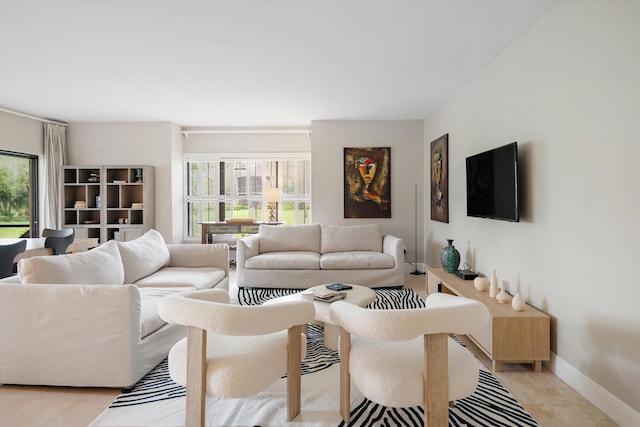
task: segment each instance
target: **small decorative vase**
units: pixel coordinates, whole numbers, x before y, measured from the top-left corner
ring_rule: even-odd
[[[485,277],[481,277],[479,276],[474,279],[474,286],[477,290],[482,292],[487,290],[489,287],[489,280]]]
[[[453,239],[447,239],[448,245],[441,250],[440,255],[440,261],[442,266],[446,271],[447,267],[447,256],[450,249],[453,245]]]
[[[523,311],[526,305],[524,300],[518,291],[514,297],[512,301],[512,308],[516,311]]]
[[[492,271],[492,275],[490,280],[489,293],[490,297],[495,297],[497,296],[499,292],[498,281],[496,274],[495,269]]]
[[[496,295],[496,299],[497,299],[499,303],[506,303],[509,301],[510,297],[508,293],[506,291],[504,287],[504,283],[501,283],[501,291]]]
[[[446,254],[446,268],[447,272],[452,273],[456,272],[459,266],[460,262],[460,254],[453,244],[452,245],[453,240],[448,240],[449,244],[447,248],[448,250]]]

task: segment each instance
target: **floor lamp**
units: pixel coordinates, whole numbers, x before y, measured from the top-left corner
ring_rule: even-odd
[[[414,217],[415,218],[414,225],[414,246],[415,244],[414,253],[414,271],[409,274],[416,275],[422,275],[426,273],[418,271],[417,266],[417,258],[418,254],[417,245],[417,233],[418,211],[418,186],[419,185],[415,184],[415,197],[414,195],[415,200]]]

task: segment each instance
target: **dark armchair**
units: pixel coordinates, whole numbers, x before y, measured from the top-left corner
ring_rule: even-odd
[[[14,271],[14,258],[19,254],[25,251],[27,243],[27,240],[22,240],[12,244],[0,245],[0,278],[4,278],[12,275]]]
[[[45,248],[49,248],[53,249],[54,255],[64,254],[68,246],[73,242],[75,235],[74,229],[53,230],[49,229],[43,229],[43,235],[45,238]]]

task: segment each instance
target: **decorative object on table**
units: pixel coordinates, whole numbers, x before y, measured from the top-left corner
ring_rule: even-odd
[[[474,287],[479,291],[483,292],[488,290],[489,288],[489,281],[487,277],[481,276],[479,276],[474,279]]]
[[[344,148],[344,218],[391,218],[390,153],[391,147],[357,147],[355,148]]]
[[[263,189],[263,200],[267,202],[267,208],[269,212],[269,222],[277,222],[277,204],[281,199],[281,193],[280,188],[276,187],[269,187]]]
[[[506,303],[509,301],[510,297],[505,288],[504,281],[501,281],[501,288],[500,292],[496,295],[496,299],[497,299],[499,303]]]
[[[448,273],[452,273],[456,272],[459,266],[460,262],[460,254],[453,244],[453,239],[447,239],[448,245],[441,251],[440,258],[441,263]]]
[[[447,239],[448,244],[440,251],[440,261],[442,266],[446,271],[447,265],[447,257],[449,249],[452,247],[453,243],[453,239]]]
[[[430,184],[431,190],[431,220],[449,223],[448,188],[448,133],[431,142],[430,166],[431,174]]]
[[[512,308],[516,311],[523,311],[526,305],[524,299],[519,292],[517,292],[512,301]]]
[[[143,169],[141,168],[137,168],[135,169],[136,173],[136,183],[142,183],[143,181]]]
[[[256,219],[252,218],[231,218],[225,220],[225,223],[230,224],[254,224]]]
[[[490,281],[489,292],[490,297],[495,297],[498,295],[499,291],[498,281],[495,269],[493,269],[492,274]]]
[[[91,183],[98,183],[100,180],[99,174],[94,173],[90,173],[88,178],[87,181]]]
[[[468,263],[463,263],[462,265],[462,269],[459,269],[455,271],[456,275],[464,280],[473,280],[478,277],[477,273],[471,270],[471,265],[467,264]]]

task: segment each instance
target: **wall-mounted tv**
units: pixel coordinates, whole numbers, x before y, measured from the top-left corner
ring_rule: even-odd
[[[467,216],[495,219],[515,222],[519,221],[518,174],[518,158],[517,141],[467,158],[466,162]]]

